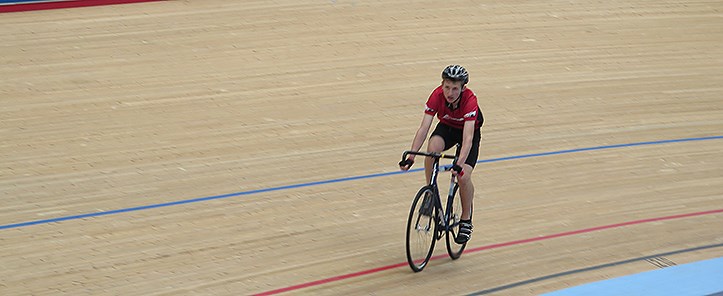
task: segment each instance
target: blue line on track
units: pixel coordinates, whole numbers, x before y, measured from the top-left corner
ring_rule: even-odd
[[[319,181],[253,190],[184,200],[143,206],[69,216],[47,219],[24,222],[4,225],[0,225],[0,230],[25,227],[34,225],[51,223],[117,214],[173,206],[227,198],[291,189],[358,180],[402,174],[410,172],[415,172],[423,170],[423,168],[418,168],[404,172],[400,171],[372,174]],[[704,137],[688,138],[620,144],[599,146],[555,151],[489,159],[484,160],[480,160],[476,163],[488,163],[519,159],[547,156],[572,153],[638,146],[657,145],[673,143],[701,141],[723,139],[723,136]]]

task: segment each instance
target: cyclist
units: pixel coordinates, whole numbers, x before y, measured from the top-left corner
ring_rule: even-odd
[[[472,173],[477,162],[481,135],[480,130],[484,119],[475,95],[466,85],[469,81],[469,75],[465,68],[459,65],[449,65],[442,72],[442,81],[440,86],[433,90],[426,103],[424,114],[421,124],[414,137],[411,148],[412,151],[419,151],[423,145],[433,121],[434,115],[438,118],[439,122],[429,138],[427,151],[439,153],[449,149],[459,143],[461,145],[457,152],[459,157],[457,163],[453,164],[452,171],[457,177],[462,205],[462,211],[459,227],[459,234],[454,241],[460,245],[470,240],[473,229],[472,220],[472,211],[474,192],[474,187],[471,180]],[[433,163],[433,159],[426,157],[425,162],[426,181],[430,183]],[[399,164],[401,170],[409,170],[414,162],[415,155],[409,155],[407,159],[403,160]]]

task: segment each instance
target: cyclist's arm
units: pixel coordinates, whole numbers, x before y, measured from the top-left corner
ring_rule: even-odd
[[[425,113],[419,128],[416,133],[412,144],[411,151],[419,151],[421,148],[426,138],[432,123],[434,116],[429,114]],[[409,155],[407,159],[414,159],[415,155]],[[471,139],[470,142],[471,144]]]
[[[463,139],[462,144],[458,158],[457,165],[462,166],[465,162],[469,154],[472,145],[474,134],[475,125],[476,121],[474,120],[468,120],[464,122],[463,133]]]

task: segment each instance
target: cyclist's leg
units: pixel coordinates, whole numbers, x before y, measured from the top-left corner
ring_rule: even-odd
[[[459,186],[459,194],[461,199],[462,205],[462,209],[461,220],[471,220],[472,211],[471,211],[473,202],[474,194],[474,185],[471,180],[471,178],[474,168],[468,164],[466,162],[463,166],[464,175],[457,179]]]
[[[462,206],[462,212],[460,218],[459,228],[455,242],[458,244],[465,244],[471,237],[473,227],[472,224],[472,210],[474,194],[474,186],[471,180],[472,173],[474,168],[466,162],[463,167],[465,174],[457,179],[459,186],[459,196]]]
[[[440,153],[450,148],[454,143],[451,137],[451,127],[448,126],[441,123],[438,123],[435,129],[432,133],[429,140],[428,144],[427,151],[430,152]],[[434,161],[434,159],[427,157],[425,159],[425,172],[427,183],[428,185],[431,181],[431,177]]]
[[[478,158],[479,150],[479,144],[481,136],[479,129],[476,129],[474,133],[473,140],[468,156],[463,165],[463,170],[465,174],[457,179],[459,186],[459,193],[462,203],[462,209],[461,220],[471,220],[473,199],[474,197],[474,185],[471,178]],[[461,142],[461,130],[458,134]]]
[[[460,219],[460,231],[457,239],[457,243],[464,243],[471,237],[472,229],[472,213],[474,194],[474,185],[471,178],[478,158],[479,150],[480,134],[479,130],[475,130],[473,141],[473,145],[463,167],[465,174],[458,178],[459,189],[459,193],[462,205],[462,213]]]
[[[474,168],[477,163],[477,159],[479,155],[479,144],[481,136],[478,128],[474,132],[474,137],[472,140],[472,146],[469,150],[469,154],[463,165],[464,175],[456,180],[459,184],[459,194],[462,200],[462,220],[472,220],[472,202],[474,198],[474,185],[472,182],[472,173],[474,172]]]
[[[442,152],[444,147],[444,140],[441,136],[433,134],[429,139],[427,151],[430,152]],[[424,197],[422,206],[420,209],[420,214],[427,216],[432,216],[433,202],[432,197],[428,191],[427,196]],[[433,168],[434,163],[434,159],[429,157],[425,157],[425,168],[426,184],[430,184],[431,180],[431,176]]]

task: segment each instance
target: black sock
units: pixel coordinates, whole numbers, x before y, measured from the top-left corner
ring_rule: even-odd
[[[460,220],[460,223],[465,223],[472,224],[471,221],[471,219],[467,220]]]

